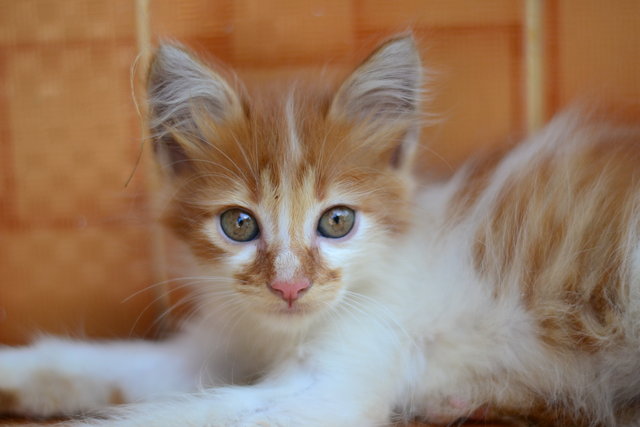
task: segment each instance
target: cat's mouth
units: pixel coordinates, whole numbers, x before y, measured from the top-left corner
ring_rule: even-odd
[[[261,313],[262,318],[275,322],[280,328],[283,324],[288,328],[295,327],[300,324],[304,320],[313,318],[318,312],[318,307],[312,303],[306,303],[302,301],[297,301],[290,305],[283,301],[272,301],[270,303],[261,306],[256,311]]]
[[[312,315],[318,311],[318,306],[315,302],[313,296],[306,295],[306,289],[297,299],[292,301],[280,298],[281,299],[270,306],[270,313],[278,317],[303,317]]]
[[[314,310],[314,304],[306,299],[305,295],[301,295],[300,298],[294,301],[282,300],[276,302],[275,312],[279,315],[288,316],[303,316],[311,313],[316,310]]]
[[[309,313],[309,310],[302,307],[300,303],[295,303],[290,306],[286,305],[281,306],[276,310],[276,314],[283,316],[303,316]]]

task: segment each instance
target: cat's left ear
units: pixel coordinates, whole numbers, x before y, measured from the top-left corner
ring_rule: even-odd
[[[381,46],[368,57],[346,80],[335,95],[329,110],[329,118],[345,119],[355,122],[361,122],[383,125],[397,125],[406,127],[404,135],[393,150],[391,161],[399,167],[411,157],[418,139],[420,121],[420,108],[423,80],[423,69],[414,38],[410,35],[392,39]]]

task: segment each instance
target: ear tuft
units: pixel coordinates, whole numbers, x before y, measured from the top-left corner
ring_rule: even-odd
[[[147,93],[149,109],[149,125],[156,151],[162,161],[168,161],[175,171],[177,165],[184,165],[187,154],[175,134],[198,137],[200,133],[198,121],[203,118],[218,123],[241,111],[241,104],[236,93],[221,76],[215,73],[177,45],[164,44],[159,46],[150,64],[147,82]]]
[[[420,57],[413,36],[405,36],[388,41],[380,47],[361,64],[342,85],[334,98],[329,114],[335,116],[345,116],[351,119],[396,119],[405,117],[409,118],[418,112],[422,92],[423,74]]]

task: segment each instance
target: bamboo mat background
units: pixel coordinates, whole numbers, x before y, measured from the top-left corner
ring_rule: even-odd
[[[151,0],[144,15],[133,0],[0,0],[0,343],[23,344],[37,331],[95,337],[141,336],[158,332],[157,316],[167,307],[156,290],[142,290],[172,273],[173,258],[158,244],[165,241],[153,225],[153,179],[147,154],[127,188],[125,184],[136,164],[142,133],[132,97],[132,68],[144,28],[149,27],[151,41],[170,37],[236,68],[242,77],[260,81],[278,74],[293,74],[324,66],[330,72],[348,70],[387,36],[412,28],[420,41],[425,62],[433,70],[432,99],[428,107],[440,120],[425,132],[422,167],[449,171],[472,153],[525,133],[525,36],[524,1],[512,0],[323,0]],[[544,118],[575,100],[593,97],[618,102],[637,102],[640,96],[640,3],[636,0],[547,0],[541,27],[543,86],[537,86]]]

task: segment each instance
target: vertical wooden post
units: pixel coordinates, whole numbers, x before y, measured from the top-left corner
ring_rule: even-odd
[[[543,28],[544,6],[544,0],[524,0],[525,4],[524,10],[525,44],[525,99],[526,125],[528,134],[538,130],[544,123],[546,111],[545,110],[544,51],[544,35]]]
[[[150,248],[153,282],[157,285],[152,288],[155,293],[154,301],[158,315],[157,331],[160,335],[167,331],[170,321],[166,314],[170,307],[166,253],[166,244],[163,227],[156,221],[152,221],[151,228]],[[136,71],[136,94],[144,94],[146,76],[152,52],[149,7],[150,0],[135,0],[136,34],[138,57]],[[160,211],[160,199],[158,194],[159,186],[159,178],[156,170],[151,164],[144,168],[146,174],[147,190],[151,205],[151,209],[154,214]],[[143,143],[143,150],[147,155],[147,159],[151,157],[147,121],[148,108],[145,96],[136,96],[137,105],[139,109],[141,125],[141,135]]]

